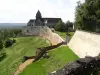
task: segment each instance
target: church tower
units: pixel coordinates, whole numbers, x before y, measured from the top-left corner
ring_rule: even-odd
[[[38,26],[42,26],[43,24],[42,17],[40,11],[38,10],[36,14],[36,18],[35,25]]]
[[[36,14],[36,20],[40,19],[41,21],[42,17],[40,11],[38,10]]]

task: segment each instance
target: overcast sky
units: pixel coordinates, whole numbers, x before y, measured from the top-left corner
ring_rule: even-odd
[[[74,12],[75,14],[75,8],[77,4],[77,1],[80,1],[78,0],[0,0],[0,23],[5,23],[3,22],[10,23],[8,22],[12,23],[11,22],[15,23],[19,22],[20,23],[26,23],[30,20],[28,19],[35,19],[35,18],[36,13],[39,9],[42,15],[42,17],[57,17],[62,18],[62,19],[65,23],[67,20],[74,21],[75,16]],[[84,2],[84,0],[80,0],[82,2]]]

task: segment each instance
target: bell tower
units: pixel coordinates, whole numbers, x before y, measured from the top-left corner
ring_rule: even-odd
[[[38,10],[36,14],[36,20],[43,18],[42,17],[40,11]]]

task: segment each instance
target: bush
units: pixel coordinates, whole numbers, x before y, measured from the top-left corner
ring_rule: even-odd
[[[0,50],[4,49],[3,48],[3,43],[1,39],[0,41]]]
[[[13,43],[16,43],[16,41],[17,40],[13,39]]]
[[[6,56],[6,55],[5,51],[1,50],[3,51],[0,51],[0,61],[4,59]]]
[[[6,48],[12,46],[13,44],[13,40],[7,39],[5,43],[5,46]]]

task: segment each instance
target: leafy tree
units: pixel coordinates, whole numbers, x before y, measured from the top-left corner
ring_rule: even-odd
[[[76,12],[75,17],[76,17],[75,20],[75,24],[77,27],[79,29],[91,31],[97,31],[98,27],[100,30],[100,0],[85,0],[85,3],[82,4],[81,2],[78,2],[78,4],[76,8]]]
[[[73,27],[73,23],[68,20],[65,24],[65,30],[63,31],[68,31],[69,27]]]
[[[1,50],[0,53],[0,61],[4,59],[6,56],[6,52],[3,50]]]
[[[4,49],[3,48],[3,43],[1,39],[0,41],[0,50]]]
[[[63,31],[64,25],[64,24],[60,19],[59,22],[56,24],[55,29],[55,30],[59,31]]]
[[[14,42],[12,41],[14,40],[7,39],[5,42],[5,46],[6,48],[12,46]]]

